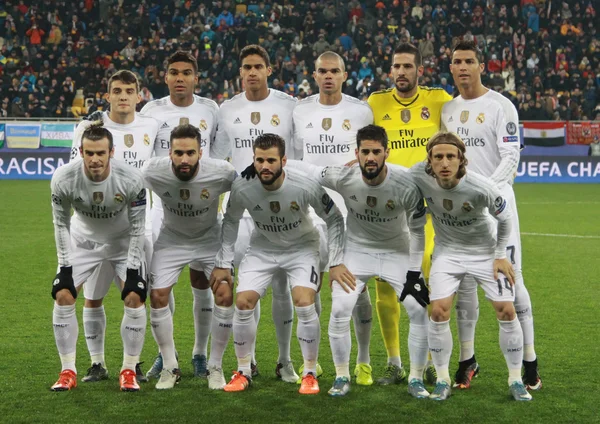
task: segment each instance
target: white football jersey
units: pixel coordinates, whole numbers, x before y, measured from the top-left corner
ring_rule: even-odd
[[[459,96],[448,102],[442,108],[442,127],[449,131],[456,133],[464,142],[466,146],[466,156],[469,162],[467,168],[491,179],[496,183],[500,185],[505,183],[512,184],[517,169],[520,156],[520,142],[518,112],[510,100],[497,92],[490,89],[487,93],[475,99],[466,100]]]
[[[368,104],[353,97],[342,94],[342,101],[334,106],[324,105],[319,102],[319,93],[298,102],[293,112],[294,134],[294,146],[295,152],[302,152],[302,159],[306,162],[320,166],[337,165],[343,165],[355,159],[356,135],[358,129],[373,123],[373,112]],[[329,190],[328,192],[340,209],[343,215],[347,215],[345,204],[341,196],[336,192]]]
[[[216,266],[229,268],[234,256],[234,246],[238,233],[238,226],[244,210],[248,210],[255,225],[250,242],[250,248],[272,252],[310,249],[319,250],[319,234],[309,215],[309,206],[313,207],[318,215],[327,223],[328,233],[330,263],[338,266],[342,261],[344,230],[344,220],[333,201],[321,186],[307,175],[297,170],[286,168],[283,185],[275,191],[268,191],[262,185],[258,177],[248,180],[239,177],[233,184],[223,224],[223,246],[216,258]]]
[[[57,169],[51,180],[52,206],[59,261],[60,265],[69,264],[69,239],[68,235],[69,229],[86,239],[99,243],[109,243],[125,236],[130,236],[130,257],[128,267],[139,269],[143,245],[146,198],[146,193],[140,171],[120,161],[110,160],[110,173],[103,182],[93,182],[84,174],[84,162],[79,158]],[[71,208],[75,211],[71,218]]]
[[[145,161],[153,156],[155,140],[158,132],[159,123],[153,118],[136,113],[133,121],[128,124],[119,124],[111,120],[108,113],[104,111],[102,119],[105,127],[112,133],[115,152],[114,159],[125,162],[134,167],[141,168]],[[77,137],[73,140],[73,145],[71,155],[71,161],[79,155],[79,148],[81,144],[81,139]],[[75,133],[78,132],[76,128]]]
[[[147,185],[162,201],[164,213],[164,219],[160,234],[164,234],[170,239],[187,243],[192,242],[196,243],[208,240],[219,240],[220,226],[217,219],[220,195],[230,190],[233,182],[237,174],[232,165],[225,161],[212,159],[203,157],[200,161],[197,175],[191,181],[182,181],[175,176],[172,169],[172,163],[169,157],[155,158],[146,162],[142,170],[143,177]]]
[[[420,190],[426,201],[428,210],[431,214],[435,233],[435,252],[444,251],[450,253],[470,254],[474,255],[489,254],[505,255],[505,246],[499,246],[496,236],[498,227],[498,240],[502,239],[507,242],[509,231],[500,235],[500,226],[493,218],[500,222],[509,222],[511,215],[511,209],[495,184],[489,179],[473,171],[469,171],[462,177],[457,186],[451,189],[445,189],[439,186],[436,179],[425,172],[425,163],[417,163],[409,171]]]
[[[287,167],[297,167],[316,179],[323,186],[339,193],[343,199],[348,211],[346,223],[346,246],[357,251],[370,253],[409,252],[410,237],[409,226],[418,231],[424,227],[426,209],[420,191],[405,168],[399,166],[389,167],[385,180],[377,186],[372,186],[365,183],[359,166],[334,166],[320,167],[297,161],[288,161]]]
[[[286,143],[286,156],[293,160],[293,124],[292,117],[293,109],[296,104],[296,99],[280,91],[269,89],[269,94],[267,98],[261,101],[249,101],[244,93],[240,93],[222,104],[219,110],[218,127],[213,150],[215,158],[223,159],[230,156],[232,163],[237,171],[241,172],[253,162],[253,153],[252,146],[255,138],[265,133],[273,133],[282,137]]]
[[[158,133],[154,147],[155,156],[168,156],[170,147],[170,136],[172,131],[176,126],[184,124],[190,124],[198,128],[201,133],[201,146],[204,157],[209,157],[212,143],[215,137],[217,124],[218,106],[213,100],[194,95],[194,100],[192,104],[186,107],[179,107],[173,104],[169,96],[153,101],[145,105],[141,110],[141,114],[152,117],[160,123]]]

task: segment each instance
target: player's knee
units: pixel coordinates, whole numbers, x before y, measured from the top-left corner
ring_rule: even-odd
[[[230,307],[233,303],[233,294],[231,290],[227,284],[221,284],[217,290],[214,296],[215,302],[216,305],[224,307]]]
[[[240,295],[239,294],[236,300],[236,305],[237,309],[242,310],[251,310],[255,308],[256,304],[256,302],[252,301],[253,300],[248,297]]]
[[[56,293],[56,304],[60,306],[67,306],[75,304],[76,300],[68,289],[62,289]]]
[[[103,303],[103,299],[85,299],[84,302],[84,306],[87,308],[97,308],[101,307]]]
[[[165,293],[160,290],[151,290],[150,295],[151,307],[155,309],[159,309],[168,306],[169,300],[169,292]]]
[[[432,302],[431,313],[431,319],[435,322],[441,322],[448,321],[450,317],[450,309],[444,307],[444,305],[440,303]]]
[[[128,293],[124,300],[123,299],[124,305],[125,307],[130,308],[138,308],[144,304],[138,294],[132,291],[133,292]]]
[[[496,302],[494,304],[496,311],[497,319],[501,321],[510,321],[514,320],[516,316],[516,312],[513,303],[509,302]]]

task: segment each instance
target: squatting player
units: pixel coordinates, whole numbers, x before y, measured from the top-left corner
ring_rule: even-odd
[[[217,104],[212,100],[194,95],[194,88],[198,82],[196,58],[187,52],[177,51],[168,58],[165,82],[169,90],[169,95],[146,104],[140,113],[153,118],[160,123],[153,154],[158,157],[169,156],[171,131],[179,125],[190,124],[200,129],[202,156],[211,157],[210,152],[216,131],[218,110]],[[195,333],[195,339],[192,354],[192,361],[195,376],[207,378],[207,347],[212,323],[214,299],[206,278],[200,264],[192,262],[189,269],[193,298],[193,314]],[[163,219],[163,211],[160,193],[152,192],[152,227],[153,241],[155,241],[161,228]],[[146,374],[147,378],[158,378],[163,367],[163,357],[159,354]],[[168,301],[172,315],[176,307],[172,291]]]
[[[170,293],[184,267],[193,262],[206,276],[207,282],[214,266],[214,259],[220,247],[220,225],[218,221],[219,196],[231,189],[231,185],[237,174],[232,165],[225,161],[202,157],[200,131],[190,123],[175,127],[170,136],[170,157],[154,157],[146,162],[142,170],[144,179],[148,187],[159,196],[164,206],[164,221],[154,246],[150,277],[151,317],[152,331],[162,354],[163,366],[156,389],[172,389],[180,377],[180,373],[173,338],[173,318],[168,305]],[[209,389],[223,389],[225,382],[221,367],[222,357],[230,335],[233,315],[232,297],[221,296],[217,294],[212,331],[209,383]]]
[[[389,153],[387,135],[382,127],[370,125],[357,130],[355,154],[359,166],[337,166],[317,167],[304,162],[288,161],[288,167],[297,166],[315,178],[320,184],[341,194],[348,210],[346,239],[344,253],[344,262],[356,279],[355,287],[338,282],[332,284],[332,309],[329,324],[329,338],[337,376],[328,394],[334,396],[345,396],[350,390],[349,360],[351,345],[349,320],[353,309],[368,280],[375,276],[389,282],[394,288],[399,299],[404,305],[410,320],[408,343],[410,359],[409,393],[418,399],[430,396],[423,383],[423,375],[427,359],[427,331],[428,319],[426,306],[429,302],[425,283],[419,278],[424,246],[425,207],[421,194],[407,172],[399,167],[390,168],[384,163]]]
[[[293,112],[294,130],[294,148],[296,152],[296,158],[315,165],[343,165],[354,159],[354,151],[357,129],[373,123],[373,113],[367,103],[342,93],[342,87],[347,78],[344,61],[337,53],[329,51],[322,54],[316,60],[313,76],[319,88],[319,93],[308,97],[298,102]],[[369,385],[373,383],[370,363],[369,344],[372,322],[372,307],[368,289],[360,294],[353,312],[353,318],[358,347],[357,363],[354,371],[358,385]],[[317,226],[320,234],[321,274],[327,269],[328,261],[326,255],[327,250],[326,227],[324,222],[311,210],[311,217]],[[336,192],[325,188],[345,217],[347,213],[342,197]],[[315,302],[319,316],[321,311],[320,297],[318,292]],[[323,372],[318,365],[317,370],[319,375]]]
[[[354,279],[342,263],[344,228],[344,220],[333,201],[321,186],[302,172],[290,169],[284,170],[286,162],[284,138],[268,133],[257,137],[254,143],[254,162],[249,168],[259,177],[251,179],[239,178],[233,184],[223,224],[222,247],[216,258],[211,283],[217,285],[231,284],[230,266],[234,255],[234,246],[238,232],[238,226],[245,210],[249,211],[255,225],[248,248],[240,265],[233,325],[233,336],[238,365],[238,370],[223,390],[233,392],[246,390],[251,381],[252,346],[256,336],[255,305],[268,288],[275,273],[284,272],[292,289],[292,295],[298,320],[297,334],[304,360],[303,376],[299,392],[303,394],[318,394],[319,388],[316,373],[320,335],[320,325],[314,302],[314,297],[319,285],[319,235],[309,216],[308,209],[311,205],[327,224],[330,262],[330,279],[352,283]]]
[[[223,159],[229,155],[236,170],[240,174],[253,159],[253,143],[256,138],[264,133],[275,133],[285,140],[287,153],[292,155],[292,143],[293,133],[292,114],[296,99],[282,92],[268,88],[268,78],[272,72],[269,56],[265,49],[257,45],[247,45],[240,53],[240,73],[245,91],[222,104],[218,115],[218,128],[213,149],[214,157]],[[279,356],[275,371],[277,376],[285,382],[294,383],[299,379],[291,360],[290,347],[294,311],[286,277],[282,274],[274,276],[273,287],[272,311],[279,350]],[[246,250],[254,225],[247,211],[240,223],[234,265],[238,267]],[[259,375],[255,357],[253,358],[253,376]],[[260,301],[255,310],[257,324],[260,318]]]
[[[528,389],[533,390],[541,389],[542,381],[539,376],[534,345],[533,318],[529,293],[525,287],[521,265],[521,239],[515,194],[512,187],[520,156],[519,127],[519,118],[516,108],[507,98],[496,92],[485,87],[481,82],[481,74],[484,69],[481,52],[474,42],[464,41],[457,44],[453,50],[450,68],[460,95],[445,105],[442,111],[442,126],[458,135],[464,141],[469,157],[469,169],[489,178],[497,184],[512,210],[512,229],[506,249],[515,271],[515,307],[523,332],[523,364],[524,368],[523,381]],[[479,303],[477,297],[477,286],[472,279],[468,279],[461,286],[456,304],[458,332],[460,343],[460,361],[456,375],[454,387],[469,388],[472,378],[479,370],[474,350],[475,328],[479,312]]]
[[[437,374],[437,384],[429,399],[441,401],[445,400],[451,395],[449,368],[453,342],[449,324],[450,314],[454,297],[464,278],[469,275],[481,286],[494,308],[499,325],[499,343],[508,368],[508,385],[515,400],[522,401],[532,400],[521,379],[523,335],[514,307],[514,271],[506,253],[506,246],[510,235],[511,219],[511,209],[494,182],[475,172],[466,169],[465,145],[459,137],[452,133],[440,132],[433,136],[427,144],[427,162],[416,164],[410,169],[410,173],[427,202],[436,234],[430,279],[431,316],[428,334],[429,347]]]
[[[154,143],[158,129],[158,122],[151,118],[136,113],[136,105],[141,101],[140,84],[135,74],[127,70],[122,70],[115,73],[108,81],[108,98],[111,109],[107,112],[96,112],[101,119],[105,128],[110,131],[114,142],[114,160],[122,161],[139,170],[145,161],[153,155]],[[102,296],[89,290],[91,286],[103,287],[110,284],[114,277],[114,271],[107,263],[96,268],[88,280],[89,284],[84,285],[84,297],[83,320],[86,343],[91,357],[92,364],[83,380],[85,382],[93,382],[109,378],[105,362],[104,346],[106,319]],[[152,253],[150,206],[148,202],[147,209],[143,265],[140,272],[146,278],[147,269]],[[75,132],[71,157],[75,158],[80,148],[81,135],[91,124],[90,120],[80,122]],[[138,379],[142,381],[146,380],[138,366]]]
[[[374,123],[385,128],[389,139],[390,153],[388,163],[409,167],[426,159],[426,144],[430,137],[440,129],[441,107],[452,98],[443,89],[418,86],[418,79],[423,73],[422,58],[419,50],[411,44],[400,44],[394,52],[391,74],[395,84],[394,88],[373,93],[368,100],[374,115]],[[376,286],[377,290],[377,311],[381,329],[388,355],[388,365],[383,377],[377,381],[381,384],[400,383],[406,376],[401,364],[399,344],[399,324],[400,310],[394,289],[386,282],[378,281]],[[429,216],[425,230],[426,244],[422,267],[424,276],[428,278],[434,234]],[[434,369],[430,366],[427,370],[427,379],[429,383],[435,383]]]
[[[121,296],[124,302],[124,314],[121,326],[121,333],[124,349],[124,358],[119,380],[121,391],[139,391],[135,370],[143,347],[146,326],[146,309],[144,304],[147,290],[146,283],[139,273],[144,241],[146,193],[140,172],[122,161],[112,159],[115,152],[112,135],[106,128],[91,126],[83,134],[80,150],[81,159],[74,160],[56,170],[51,182],[53,218],[58,259],[60,270],[53,283],[52,296],[56,300],[53,313],[54,334],[62,365],[62,369],[58,381],[50,388],[55,391],[69,390],[77,386],[77,371],[75,365],[77,339],[79,330],[76,316],[75,301],[83,283],[88,291],[103,299],[112,283],[89,280],[94,270],[106,264],[122,286]]]

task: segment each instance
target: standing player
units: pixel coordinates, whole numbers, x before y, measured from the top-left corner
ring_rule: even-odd
[[[121,326],[121,333],[124,349],[124,358],[119,380],[121,391],[139,391],[135,370],[143,347],[146,325],[146,310],[144,304],[147,290],[145,281],[139,274],[144,241],[146,193],[140,172],[120,161],[112,160],[114,153],[112,134],[106,129],[94,125],[83,133],[80,151],[81,159],[75,160],[57,170],[51,182],[53,218],[58,259],[60,270],[53,283],[52,296],[56,301],[53,314],[53,327],[62,367],[59,380],[50,388],[55,391],[69,390],[77,386],[75,362],[78,331],[75,303],[80,286],[85,283],[85,292],[95,294],[94,298],[102,299],[110,287],[112,276],[116,273],[122,288],[121,296],[124,302],[124,314]],[[103,264],[107,264],[111,278],[90,281],[89,276]],[[71,218],[71,208],[75,212]]]
[[[206,158],[202,158],[201,139],[200,131],[191,124],[183,124],[174,129],[170,137],[170,157],[152,158],[144,165],[143,176],[149,188],[158,194],[164,204],[165,218],[154,247],[151,272],[151,321],[153,333],[162,354],[163,366],[156,389],[172,389],[180,377],[173,337],[173,319],[168,305],[169,295],[181,272],[186,265],[194,263],[209,277],[214,265],[214,259],[220,247],[220,227],[217,217],[220,195],[229,191],[236,174],[232,165],[224,161]],[[220,296],[218,292],[214,313],[215,319],[212,326],[211,361],[215,363],[209,374],[209,389],[222,389],[225,383],[221,367],[223,353],[230,335],[233,313],[232,298]]]
[[[164,157],[169,155],[171,131],[179,125],[190,124],[198,128],[201,134],[201,148],[204,156],[209,157],[217,126],[218,106],[214,101],[194,95],[193,92],[198,80],[196,59],[189,52],[177,51],[168,58],[165,79],[170,95],[146,104],[140,113],[158,120],[160,125],[154,147],[155,156]],[[192,361],[195,376],[205,378],[207,374],[207,348],[213,313],[214,299],[201,265],[193,262],[190,265],[190,276],[193,298],[193,312],[195,332],[195,340],[192,356]],[[163,211],[160,193],[153,192],[152,213],[152,226],[153,240],[155,241],[161,228],[163,219]],[[160,352],[147,374],[147,378],[157,378],[162,370],[163,358]],[[174,299],[172,291],[169,298],[170,313],[174,313]]]
[[[110,131],[114,141],[114,160],[123,161],[131,166],[139,169],[153,154],[155,137],[158,131],[158,122],[151,118],[142,116],[136,113],[136,105],[141,101],[139,81],[133,72],[122,70],[117,72],[109,79],[108,88],[110,111],[99,113],[104,127]],[[96,286],[103,287],[114,279],[114,274],[108,264],[103,264],[94,271],[87,281],[93,283],[84,286],[84,292],[85,302],[83,312],[84,332],[92,364],[83,380],[85,382],[93,382],[109,378],[105,362],[104,343],[106,324],[106,317],[103,305],[103,297],[90,291],[89,287]],[[144,245],[145,258],[141,273],[145,278],[152,253],[151,244],[151,232],[150,205],[147,203],[146,230],[146,241]],[[90,125],[90,121],[84,121],[79,124],[75,134],[71,158],[80,149],[81,133]],[[138,379],[143,382],[145,379],[138,366]]]
[[[515,308],[523,330],[524,346],[524,370],[523,381],[529,390],[539,390],[542,384],[538,371],[536,354],[534,347],[534,332],[531,301],[523,280],[521,265],[521,248],[519,224],[516,201],[512,185],[520,157],[519,127],[517,110],[509,100],[500,94],[483,86],[481,82],[481,73],[484,69],[481,53],[475,43],[465,41],[457,44],[453,51],[452,62],[450,68],[457,85],[460,95],[444,106],[442,114],[442,124],[446,129],[455,133],[465,142],[469,157],[469,169],[487,177],[497,184],[512,210],[513,224],[507,250],[515,271]],[[475,359],[474,350],[475,327],[478,316],[477,286],[472,279],[467,279],[459,291],[456,305],[458,332],[461,345],[459,368],[456,373],[454,387],[468,388],[473,376],[477,374],[479,367]]]
[[[305,162],[317,165],[343,165],[354,159],[354,150],[357,130],[373,123],[373,114],[368,104],[355,98],[342,94],[342,87],[347,78],[343,58],[334,52],[325,52],[317,58],[313,75],[320,92],[299,102],[294,109],[293,115],[294,129],[294,147],[298,159],[302,158]],[[372,308],[368,289],[360,294],[353,313],[354,324],[358,345],[357,365],[354,371],[359,385],[369,385],[373,383],[370,363],[369,346],[372,318]],[[311,217],[316,224],[321,237],[320,245],[321,257],[321,275],[327,268],[328,261],[326,256],[327,246],[325,222],[311,210]],[[336,191],[325,188],[345,217],[347,212],[342,198]],[[320,296],[318,292],[316,298],[317,314],[321,312]],[[318,376],[323,372],[318,366]]]
[[[410,172],[428,204],[436,234],[430,279],[431,317],[428,335],[429,347],[437,373],[437,384],[429,399],[441,401],[445,400],[451,395],[449,369],[449,363],[452,351],[452,338],[449,322],[453,299],[458,287],[466,276],[472,277],[482,288],[494,307],[499,324],[499,343],[508,367],[508,385],[515,400],[524,401],[532,400],[521,379],[521,364],[523,356],[523,334],[514,308],[514,270],[506,255],[506,248],[511,228],[511,208],[503,197],[500,191],[492,181],[466,168],[465,145],[454,133],[440,132],[431,138],[427,145],[427,162],[413,166]]]
[[[373,93],[368,100],[374,115],[374,123],[385,128],[389,139],[390,153],[388,163],[409,167],[426,159],[426,145],[430,137],[440,130],[441,107],[452,98],[443,89],[418,86],[418,79],[423,73],[422,58],[418,49],[410,44],[401,44],[395,49],[391,70],[391,74],[395,84],[394,88]],[[381,329],[388,355],[388,365],[383,377],[378,380],[379,384],[400,383],[406,376],[401,364],[399,344],[399,324],[400,310],[393,287],[383,281],[378,281],[376,286],[377,290],[377,311]],[[429,274],[434,235],[430,216],[425,229],[426,243],[422,269],[426,279]],[[434,369],[430,366],[427,370],[427,380],[431,383],[435,382]]]
[[[255,305],[265,292],[277,272],[284,272],[292,288],[292,295],[298,319],[297,334],[304,360],[304,369],[299,393],[304,394],[319,394],[316,370],[320,337],[320,327],[314,301],[319,282],[319,235],[309,216],[308,209],[311,205],[327,223],[331,267],[330,279],[352,284],[355,280],[342,263],[344,220],[333,201],[321,186],[305,174],[295,170],[283,170],[286,163],[284,139],[278,135],[265,133],[254,140],[254,160],[251,169],[259,177],[248,180],[240,178],[233,184],[223,224],[222,247],[217,256],[210,284],[217,285],[224,281],[232,284],[230,265],[234,256],[234,246],[238,232],[238,226],[245,210],[249,210],[255,225],[248,248],[240,265],[233,325],[233,336],[238,365],[238,370],[223,390],[233,392],[245,390],[251,384],[251,368],[252,352],[257,328],[254,312]]]
[[[253,143],[256,138],[264,133],[275,133],[285,140],[287,152],[293,152],[292,143],[293,133],[292,114],[296,101],[293,97],[279,91],[268,88],[267,80],[272,71],[268,54],[263,47],[248,44],[240,53],[240,71],[245,91],[222,104],[219,112],[218,127],[213,150],[216,158],[231,157],[231,161],[238,173],[242,172],[253,159]],[[288,284],[283,273],[274,276],[272,310],[279,349],[279,356],[275,374],[285,382],[294,383],[299,379],[291,362],[290,347],[293,318],[293,306]],[[253,226],[250,214],[246,212],[241,222],[234,261],[234,265],[238,267],[248,245]],[[253,376],[258,375],[255,356],[253,358]],[[257,324],[260,317],[260,302],[255,310]]]
[[[389,153],[387,135],[382,127],[369,125],[358,130],[355,156],[360,166],[353,167],[339,166],[318,167],[302,162],[289,161],[287,166],[297,166],[304,169],[325,187],[335,190],[341,194],[348,210],[346,241],[344,252],[344,260],[349,270],[357,279],[355,287],[340,283],[332,285],[332,309],[329,324],[329,336],[336,372],[336,379],[329,393],[333,396],[343,396],[350,391],[349,359],[351,346],[349,320],[358,298],[368,280],[374,276],[382,277],[393,286],[410,319],[408,342],[410,361],[409,393],[418,399],[430,396],[423,384],[423,375],[427,359],[427,330],[428,320],[426,306],[429,302],[426,287],[419,277],[424,245],[425,206],[419,191],[407,172],[399,167],[390,168],[384,163]]]

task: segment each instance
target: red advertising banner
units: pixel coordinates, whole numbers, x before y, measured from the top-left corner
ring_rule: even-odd
[[[575,121],[567,123],[567,144],[581,144],[588,145],[594,142],[600,141],[600,122],[594,121]]]

